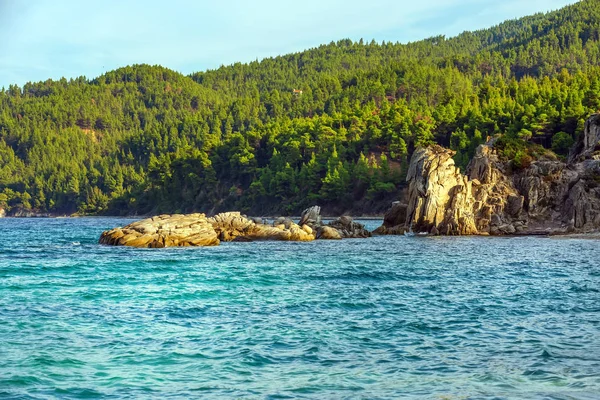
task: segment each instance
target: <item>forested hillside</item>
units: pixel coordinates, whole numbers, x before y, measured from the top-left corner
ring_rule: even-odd
[[[90,80],[86,78],[28,83],[22,87],[12,86],[0,92],[0,206],[10,209],[32,209],[42,212],[107,214],[239,210],[257,214],[296,213],[309,204],[319,204],[332,211],[376,212],[386,208],[402,187],[408,158],[416,146],[437,142],[456,150],[456,162],[464,167],[477,146],[492,135],[503,134],[504,155],[521,163],[540,156],[565,155],[588,115],[600,109],[600,0],[585,0],[558,11],[509,21],[490,29],[465,33],[453,38],[435,37],[410,44],[338,41],[299,53],[184,76],[160,66],[136,65],[119,69]]]

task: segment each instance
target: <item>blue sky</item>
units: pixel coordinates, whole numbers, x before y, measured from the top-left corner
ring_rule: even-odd
[[[543,11],[553,10],[575,2],[567,0],[306,0],[299,1],[273,0],[162,1],[32,0],[19,2],[15,0],[0,0],[0,87],[15,83],[21,85],[28,81],[77,77],[83,75],[92,78],[112,69],[136,63],[159,64],[186,74],[240,61],[245,62],[298,51],[343,38],[401,42],[413,41],[440,34],[452,36],[464,31],[489,27],[505,20]]]

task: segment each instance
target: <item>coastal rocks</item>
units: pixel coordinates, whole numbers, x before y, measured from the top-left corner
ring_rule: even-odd
[[[288,241],[311,241],[316,239],[312,229],[307,226],[301,227],[289,219],[276,220],[272,226],[258,223],[242,215],[238,212],[229,212],[227,213],[222,213],[208,219],[212,225],[220,240],[225,241],[232,241],[236,240],[241,241],[271,240]]]
[[[49,218],[57,216],[49,213],[45,213],[33,210],[27,209],[18,206],[10,209],[9,213],[5,213],[5,216],[19,218]]]
[[[328,223],[326,227],[335,229],[339,234],[343,238],[366,238],[371,237],[371,233],[365,229],[364,225],[354,221],[351,217],[347,216],[342,216]]]
[[[383,224],[374,231],[373,234],[380,235],[399,235],[403,234],[407,231],[405,227],[407,207],[409,207],[404,203],[397,201],[392,204],[392,207],[385,213],[384,217]]]
[[[459,172],[452,158],[455,153],[438,145],[427,148],[417,149],[413,155],[408,171],[407,178],[409,185],[406,218],[404,225],[405,230],[435,234],[456,235],[460,234],[467,235],[477,233],[474,212],[474,204],[477,198],[473,194],[473,182]],[[479,181],[474,186],[480,186]]]
[[[154,248],[184,246],[212,246],[217,245],[222,241],[245,241],[268,240],[291,241],[313,241],[316,237],[311,228],[307,226],[301,227],[292,222],[287,228],[284,223],[275,227],[259,223],[242,215],[238,212],[220,213],[208,219],[204,214],[172,215],[163,215],[146,219],[132,223],[123,228],[117,228],[103,232],[100,238],[100,244]]]
[[[329,240],[341,240],[342,238],[340,232],[336,229],[325,225],[325,226],[320,227],[318,231],[318,239]]]
[[[2,218],[6,217],[6,213],[5,209],[0,207],[0,218]]]
[[[482,145],[476,151],[475,156],[467,168],[467,174],[462,174],[453,161],[454,152],[439,146],[418,149],[412,157],[407,176],[409,184],[406,205],[397,202],[386,215],[383,225],[374,232],[380,234],[401,234],[406,232],[425,233],[435,235],[493,235],[514,234],[527,225],[521,220],[525,198],[515,188],[512,182],[506,175],[491,145]]]
[[[99,240],[100,244],[148,248],[158,248],[180,246],[211,246],[218,245],[220,241],[215,230],[204,214],[190,214],[186,215],[176,214],[174,215],[161,215],[135,222],[122,228],[117,228],[103,232]]]
[[[355,222],[350,216],[343,216],[331,221],[327,224],[323,224],[320,212],[320,207],[314,206],[303,211],[301,215],[299,224],[303,226],[308,226],[315,232],[318,239],[335,240],[345,238],[364,238],[371,237],[371,233],[363,226],[365,225]]]
[[[318,206],[313,206],[308,208],[303,211],[300,218],[299,225],[303,225],[316,226],[321,225],[321,214],[320,216],[321,208]]]
[[[335,219],[325,226],[322,222],[319,207],[315,206],[308,209],[303,213],[300,225],[288,218],[276,218],[272,225],[265,224],[262,219],[249,218],[238,212],[226,212],[207,218],[204,214],[172,215],[162,215],[138,221],[121,228],[117,228],[103,232],[98,243],[109,245],[126,246],[146,248],[156,248],[182,246],[211,246],[230,241],[245,242],[265,240],[274,241],[291,241],[306,242],[321,239],[333,240],[345,238],[365,238],[371,236],[370,232],[361,224],[346,216]]]
[[[386,214],[383,225],[373,233],[380,234],[401,234],[405,232],[425,233],[435,235],[478,235],[561,234],[575,232],[589,232],[600,228],[600,115],[594,115],[587,121],[585,130],[572,150],[567,164],[559,161],[543,159],[534,162],[527,168],[515,171],[511,164],[500,161],[494,147],[494,139],[478,148],[464,175],[456,167],[453,160],[454,152],[436,145],[416,150],[411,160],[407,176],[409,187],[404,202],[396,202]]]

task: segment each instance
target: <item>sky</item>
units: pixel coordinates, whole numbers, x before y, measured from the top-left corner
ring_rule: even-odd
[[[454,36],[464,31],[490,27],[505,20],[560,8],[576,1],[562,0],[297,0],[210,0],[183,1],[69,0],[0,0],[0,87],[28,82],[83,76],[93,78],[113,69],[132,64],[157,64],[188,74],[238,62],[246,62],[299,51],[342,39],[410,42],[441,34]]]

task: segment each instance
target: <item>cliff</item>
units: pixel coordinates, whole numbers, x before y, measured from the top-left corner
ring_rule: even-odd
[[[460,173],[452,158],[455,152],[436,145],[416,150],[411,159],[407,179],[409,185],[407,193],[403,200],[394,204],[385,216],[384,224],[374,232],[380,234],[401,234],[405,232],[422,232],[435,235],[474,235],[553,234],[594,231],[600,228],[600,115],[593,115],[586,123],[584,132],[579,138],[571,151],[567,162],[541,159],[522,169],[515,168],[512,162],[501,162],[494,146],[495,140],[479,146],[464,175]]]

